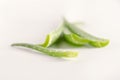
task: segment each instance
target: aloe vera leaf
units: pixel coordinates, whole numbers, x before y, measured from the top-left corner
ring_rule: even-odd
[[[92,35],[86,32],[74,25],[70,23],[66,20],[64,20],[64,22],[67,28],[72,32],[82,37],[83,38],[87,39],[88,41],[89,39],[89,44],[95,47],[103,47],[108,45],[109,44],[109,40],[107,39],[99,38]]]
[[[51,46],[53,44],[58,40],[61,35],[64,28],[63,23],[59,26],[61,27],[59,27],[55,30],[47,35],[44,43],[42,44],[40,44],[40,46],[47,47]]]
[[[26,43],[14,43],[16,44],[12,44],[12,46],[17,46],[33,49],[31,50],[35,50],[43,53],[44,54],[55,57],[64,57],[68,58],[77,57],[78,56],[78,52],[74,51],[64,50],[60,50],[47,48],[40,46]]]
[[[73,33],[71,34],[64,34],[64,36],[65,40],[74,45],[81,46],[87,44],[88,44],[89,40],[88,40],[77,35]]]
[[[89,40],[86,39],[75,34],[71,32],[65,27],[63,33],[65,40],[70,43],[77,46],[81,46],[87,44],[88,44]]]

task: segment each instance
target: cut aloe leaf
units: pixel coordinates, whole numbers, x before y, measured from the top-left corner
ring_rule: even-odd
[[[37,50],[35,51],[41,52],[47,55],[57,57],[64,57],[68,58],[77,57],[78,56],[78,52],[74,51],[63,50],[59,50],[47,48],[45,48],[41,46],[31,44],[23,43],[15,43],[17,44],[12,44],[12,46],[17,46],[29,48],[33,50]]]
[[[48,34],[44,43],[42,44],[40,44],[40,46],[47,47],[51,46],[53,44],[58,40],[61,35],[64,28],[64,27],[63,23],[62,23],[59,28],[58,28],[52,32]]]
[[[89,44],[95,47],[103,47],[108,45],[109,44],[109,40],[107,39],[99,38],[92,35],[86,32],[79,28],[75,25],[70,23],[66,20],[64,20],[64,22],[66,26],[69,30],[75,34],[76,34],[81,37],[86,39],[89,40]]]
[[[64,34],[64,38],[67,39],[65,40],[74,45],[81,46],[87,44],[88,44],[89,40],[88,40],[77,35],[73,33],[71,34]]]
[[[71,32],[65,27],[63,33],[63,35],[66,41],[72,44],[77,46],[81,46],[87,44],[88,44],[89,40],[86,39],[75,34]]]

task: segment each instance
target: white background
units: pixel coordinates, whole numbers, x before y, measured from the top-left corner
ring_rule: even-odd
[[[0,0],[0,80],[120,80],[120,25],[120,0]],[[111,40],[110,45],[104,48],[96,49],[92,49],[86,48],[78,49],[80,52],[79,57],[75,60],[67,60],[55,58],[44,55],[39,54],[31,51],[16,49],[18,48],[13,48],[9,45],[16,42],[39,43],[44,41],[45,35],[57,27],[63,16],[64,16],[70,21],[82,21],[86,23],[86,26],[82,27],[84,29],[94,35],[107,38]]]

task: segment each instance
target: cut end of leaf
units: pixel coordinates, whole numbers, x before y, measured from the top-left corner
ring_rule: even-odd
[[[107,46],[110,42],[109,40],[104,40],[106,41],[100,41],[94,42],[90,42],[91,45],[95,47],[99,48]]]
[[[66,53],[69,53],[65,56],[68,57],[77,57],[78,56],[78,52],[72,52],[70,51]]]
[[[49,46],[50,39],[50,35],[46,35],[48,36],[46,37],[45,42],[40,46],[47,47]]]
[[[61,57],[68,58],[73,58],[78,56],[78,52],[72,51],[67,51],[63,52],[59,53],[60,52],[53,54],[48,54],[51,56],[56,57],[60,57],[63,58]]]

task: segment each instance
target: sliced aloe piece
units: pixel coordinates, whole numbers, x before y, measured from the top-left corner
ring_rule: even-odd
[[[51,46],[53,44],[58,40],[61,35],[64,28],[63,22],[60,26],[61,27],[59,27],[55,30],[47,35],[47,36],[44,43],[42,44],[40,44],[40,46],[47,47]]]
[[[43,53],[50,56],[59,57],[64,57],[68,58],[77,57],[78,56],[78,52],[65,50],[59,50],[47,48],[45,48],[41,46],[31,44],[23,43],[15,43],[17,44],[12,44],[12,46],[17,46],[29,48],[33,50],[35,50]]]
[[[70,23],[66,20],[64,20],[64,22],[67,28],[72,32],[80,36],[81,37],[86,39],[89,40],[89,44],[95,47],[103,47],[109,44],[109,40],[107,39],[99,38],[92,35],[86,32],[79,28],[75,25]]]
[[[64,38],[67,39],[65,40],[74,45],[81,46],[86,44],[90,41],[77,35],[73,33],[71,34],[64,34]]]
[[[63,33],[63,35],[66,41],[74,45],[81,46],[87,44],[88,44],[89,40],[86,39],[75,34],[71,32],[65,27]]]

